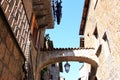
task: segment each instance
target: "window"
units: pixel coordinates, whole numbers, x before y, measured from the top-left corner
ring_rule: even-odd
[[[50,75],[50,79],[52,80],[53,79],[53,75]]]
[[[105,41],[109,40],[107,38],[106,31],[103,36],[103,40]]]
[[[106,32],[105,32],[102,38],[107,44],[110,52],[111,52],[111,49],[108,37]]]
[[[62,72],[63,72],[62,62],[60,62],[59,65],[59,71]]]
[[[97,40],[98,36],[98,33],[97,26],[94,31],[94,33],[93,33]]]
[[[94,11],[95,10],[98,2],[98,0],[96,0],[94,7]]]
[[[52,64],[52,67],[55,67],[55,64]]]
[[[35,16],[36,15],[32,14],[31,22],[31,26],[30,31],[31,31],[31,35],[33,39],[32,39],[35,47],[37,50],[39,42],[39,37],[40,33],[38,29],[38,27]]]
[[[84,38],[82,36],[80,39],[80,47],[84,47]]]

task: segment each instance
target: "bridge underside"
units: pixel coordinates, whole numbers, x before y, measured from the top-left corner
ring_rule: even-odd
[[[92,66],[92,70],[95,70],[93,74],[92,72],[93,77],[96,73],[96,70],[98,66],[99,61],[98,60],[98,56],[97,58],[95,49],[91,48],[78,48],[72,49],[74,48],[70,48],[60,49],[62,48],[58,49],[45,50],[41,50],[39,65],[37,69],[37,74],[39,74],[42,69],[43,68],[50,64],[57,63],[55,62],[69,61],[73,61],[84,62],[88,63]]]
[[[73,49],[61,49],[47,50],[42,50],[40,56],[40,62],[38,72],[39,70],[40,69],[50,64],[57,63],[55,62],[70,61],[76,61],[85,62],[91,64],[91,66],[97,67],[98,65],[98,59],[95,53],[97,52],[92,48],[87,48],[81,49],[79,48],[75,49],[77,48]]]

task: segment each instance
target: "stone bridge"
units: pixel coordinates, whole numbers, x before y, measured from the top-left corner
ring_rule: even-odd
[[[43,68],[50,64],[57,63],[55,62],[70,61],[76,61],[89,63],[92,67],[92,69],[93,67],[95,71],[94,75],[96,74],[96,70],[98,66],[98,61],[99,63],[98,58],[96,55],[96,50],[93,48],[52,48],[54,49],[50,49],[44,50],[46,49],[41,49],[40,59],[39,66],[37,69],[37,73],[39,74],[39,71]]]

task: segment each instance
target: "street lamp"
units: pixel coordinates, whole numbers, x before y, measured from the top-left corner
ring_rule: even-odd
[[[65,72],[68,73],[70,69],[70,65],[67,61],[65,65],[64,64],[65,70]]]

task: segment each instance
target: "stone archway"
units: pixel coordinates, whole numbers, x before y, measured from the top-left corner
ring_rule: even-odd
[[[98,62],[99,64],[98,58],[95,53],[96,53],[95,49],[91,48],[73,48],[75,49],[71,48],[67,48],[63,49],[65,48],[59,48],[61,49],[57,49],[45,50],[41,50],[40,58],[40,62],[38,67],[37,70],[37,74],[36,72],[37,76],[35,77],[39,78],[39,76],[38,76],[41,69],[45,67],[50,64],[57,63],[55,62],[70,61],[76,61],[85,62],[91,64],[91,65],[93,68],[97,68],[98,66]],[[38,80],[37,78],[36,80]]]

